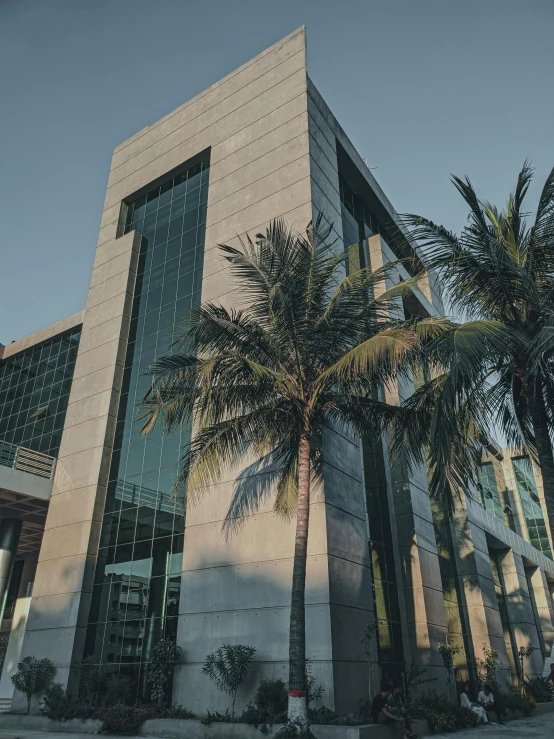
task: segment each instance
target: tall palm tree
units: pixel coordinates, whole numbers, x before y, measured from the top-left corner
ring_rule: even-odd
[[[418,458],[424,444],[431,466],[431,488],[435,494],[451,493],[453,488],[466,487],[483,445],[499,427],[510,444],[526,446],[540,464],[550,530],[554,534],[554,459],[552,441],[554,421],[554,168],[550,173],[542,190],[536,211],[528,225],[523,203],[532,177],[532,169],[526,161],[518,177],[516,187],[503,210],[479,199],[469,179],[451,178],[469,208],[469,223],[458,236],[425,218],[409,214],[405,219],[420,247],[423,260],[427,268],[436,272],[450,295],[451,304],[468,320],[462,323],[454,323],[426,346],[424,354],[435,375],[408,400],[395,425],[392,445],[397,453]]]
[[[304,603],[311,483],[322,458],[322,428],[327,424],[352,430],[360,436],[375,429],[386,407],[373,398],[375,386],[394,376],[400,364],[425,331],[423,323],[416,331],[389,321],[385,304],[409,288],[408,284],[395,287],[375,300],[373,286],[386,278],[389,267],[373,273],[366,268],[344,277],[344,255],[328,242],[330,229],[322,230],[319,221],[302,235],[289,230],[279,219],[253,242],[249,238],[239,249],[226,245],[219,246],[227,261],[243,307],[229,310],[216,304],[205,304],[194,314],[178,346],[178,353],[158,358],[153,365],[153,385],[143,401],[146,434],[160,418],[166,433],[192,421],[194,432],[184,455],[175,491],[194,504],[222,474],[257,458],[259,467],[276,468],[274,509],[285,517],[296,516],[290,621],[289,666],[289,721],[307,725]],[[246,493],[239,485],[235,490],[231,515],[253,511],[265,492]]]

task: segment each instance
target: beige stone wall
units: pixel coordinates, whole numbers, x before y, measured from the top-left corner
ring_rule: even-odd
[[[69,681],[71,666],[81,659],[87,620],[117,412],[140,239],[139,234],[131,233],[111,244],[122,258],[114,258],[107,245],[96,255],[83,322],[82,333],[51,497],[37,569],[22,654],[49,657],[57,668],[56,680],[71,689],[76,686]],[[24,696],[15,693],[13,707],[18,710],[24,704]]]
[[[6,346],[0,345],[0,359],[6,359],[11,356],[50,339],[74,328],[75,328],[83,323],[84,311],[79,311],[27,336],[12,342]]]

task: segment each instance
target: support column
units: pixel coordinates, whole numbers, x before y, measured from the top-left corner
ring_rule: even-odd
[[[527,677],[541,676],[543,669],[543,661],[541,648],[530,597],[522,557],[509,548],[499,556],[506,594],[506,604],[509,618],[516,645],[516,650],[522,647],[532,647],[533,651],[530,656],[525,658],[523,662],[523,673]]]
[[[8,518],[0,519],[0,624],[3,617],[7,593],[12,573],[20,536],[22,525],[22,521],[18,519]]]
[[[456,510],[451,523],[454,552],[464,615],[467,620],[468,631],[470,636],[470,650],[474,653],[468,658],[483,659],[484,648],[489,648],[498,652],[500,665],[497,671],[497,678],[500,683],[506,685],[510,683],[509,658],[506,647],[485,532],[478,522],[477,513],[472,509],[480,505],[465,497],[456,501]]]
[[[21,656],[35,655],[51,659],[56,669],[55,680],[70,691],[77,689],[78,681],[69,677],[82,658],[114,437],[129,329],[141,236],[135,231],[98,246],[90,286],[53,486],[38,562],[32,598]],[[26,706],[26,698],[16,690],[11,708],[16,712]],[[38,710],[38,698],[33,698],[33,713]]]
[[[547,662],[551,659],[552,651],[552,647],[554,643],[554,611],[548,583],[545,572],[538,567],[527,569],[527,579],[530,590],[530,594],[534,602],[536,617],[541,633],[544,658]]]
[[[392,536],[397,545],[395,554],[401,589],[400,600],[404,607],[403,622],[403,644],[406,662],[427,668],[427,677],[436,677],[441,683],[446,681],[447,673],[437,647],[438,643],[447,643],[448,631],[437,545],[425,468],[422,466],[410,473],[399,464],[392,464],[385,448],[385,461],[391,518]],[[367,240],[370,266],[374,271],[395,257],[379,234]],[[414,383],[399,377],[394,387],[392,383],[384,390],[383,399],[391,405],[398,405],[414,392]],[[404,308],[401,300],[397,300],[390,310],[391,318],[404,319]],[[379,295],[394,284],[388,278],[375,286],[375,294]],[[399,269],[399,274],[404,278],[408,276]]]

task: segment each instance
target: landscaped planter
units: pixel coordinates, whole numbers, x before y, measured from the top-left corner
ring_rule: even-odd
[[[47,731],[55,733],[76,733],[97,734],[101,726],[101,721],[94,719],[71,719],[67,721],[54,721],[49,719],[45,716],[12,714],[0,714],[0,727],[12,729],[26,729]]]

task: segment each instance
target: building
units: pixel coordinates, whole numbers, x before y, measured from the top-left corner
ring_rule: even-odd
[[[263,677],[287,677],[289,608],[294,526],[276,517],[269,502],[245,519],[241,533],[227,541],[220,530],[233,490],[234,478],[226,480],[187,513],[169,495],[185,435],[139,437],[135,407],[148,385],[147,367],[172,341],[176,324],[198,300],[218,300],[229,307],[237,297],[216,244],[237,242],[237,234],[254,234],[279,215],[300,230],[322,212],[348,251],[351,264],[379,265],[403,255],[418,260],[398,223],[394,209],[307,75],[305,31],[302,27],[156,123],[138,132],[114,150],[88,297],[83,311],[3,348],[0,363],[0,583],[4,607],[2,631],[5,652],[0,690],[4,706],[22,707],[9,681],[19,657],[36,654],[54,660],[58,681],[75,690],[78,663],[85,657],[134,678],[138,692],[150,650],[163,636],[174,636],[185,655],[175,672],[173,699],[196,712],[226,709],[227,703],[200,672],[206,655],[227,641],[256,646],[256,664],[239,698],[244,704]],[[527,674],[541,673],[554,636],[552,543],[540,521],[540,493],[532,492],[529,462],[513,463],[517,482],[502,482],[500,461],[495,458],[482,468],[481,498],[469,494],[459,500],[452,523],[429,499],[425,471],[412,475],[390,465],[383,445],[357,442],[329,428],[324,437],[324,483],[312,503],[307,588],[307,650],[313,675],[324,690],[324,704],[340,711],[355,711],[378,674],[399,675],[405,662],[426,666],[429,676],[447,681],[438,643],[458,644],[457,667],[460,675],[485,646],[498,650],[506,676],[517,674],[519,646],[536,648],[523,664]],[[433,276],[398,308],[399,314],[438,315],[443,309]],[[377,616],[379,627],[370,670],[362,639]],[[391,403],[413,390],[414,383],[404,383],[388,395]]]

